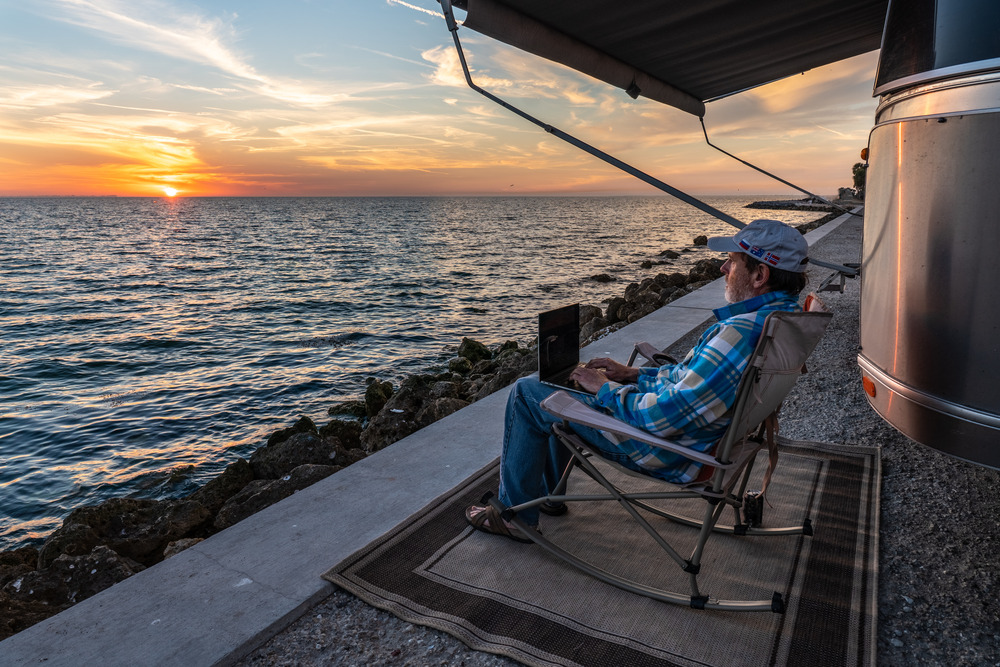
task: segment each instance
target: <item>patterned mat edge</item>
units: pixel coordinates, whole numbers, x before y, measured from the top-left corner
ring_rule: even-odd
[[[347,570],[360,559],[365,558],[414,529],[421,518],[449,503],[455,498],[466,493],[495,473],[498,460],[494,460],[450,490],[440,495],[379,538],[358,550],[322,575],[324,579],[348,591],[374,607],[385,610],[408,622],[442,631],[456,637],[472,649],[511,658],[528,665],[550,666],[571,664],[564,657],[554,656],[549,659],[536,645],[526,645],[526,650],[519,649],[516,641],[497,642],[488,632],[477,632],[466,624],[451,621],[440,615],[429,614],[409,599],[403,599],[388,591],[374,591],[339,574]],[[869,456],[872,489],[868,494],[866,526],[871,527],[869,550],[874,550],[874,558],[871,563],[869,588],[870,592],[865,601],[867,627],[860,631],[869,638],[864,655],[859,652],[857,665],[875,665],[876,654],[874,640],[877,635],[878,548],[878,522],[880,514],[881,474],[881,448],[877,446],[854,445],[791,439],[779,436],[777,441],[782,447],[818,451],[833,455]]]

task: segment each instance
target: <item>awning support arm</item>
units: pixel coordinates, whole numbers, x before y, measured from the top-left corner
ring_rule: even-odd
[[[744,227],[746,223],[680,190],[576,138],[549,124],[545,123],[476,85],[473,80],[458,35],[458,26],[453,13],[451,0],[440,0],[449,30],[452,34],[467,83],[472,89],[499,105],[541,128],[545,131],[643,181],[720,220],[740,229]]]
[[[700,120],[706,142],[711,147],[747,166],[759,172],[812,198],[816,199],[833,208],[849,214],[859,216],[859,214],[846,208],[836,204],[818,195],[812,193],[763,169],[748,162],[712,143],[709,138],[703,116]]]
[[[470,88],[506,109],[541,128],[545,131],[627,173],[724,222],[740,229],[746,226],[744,222],[692,196],[687,194],[648,174],[536,118],[480,87],[473,81],[458,34],[458,24],[454,17],[451,0],[439,0],[448,28],[452,35],[466,81]],[[838,271],[849,276],[857,276],[857,270],[845,266],[816,259],[810,257],[809,262],[813,264]]]

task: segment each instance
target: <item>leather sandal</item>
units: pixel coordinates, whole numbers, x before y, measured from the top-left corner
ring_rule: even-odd
[[[514,533],[495,508],[491,505],[471,505],[465,511],[466,521],[474,528],[483,532],[503,536],[522,543],[532,543],[530,539]]]

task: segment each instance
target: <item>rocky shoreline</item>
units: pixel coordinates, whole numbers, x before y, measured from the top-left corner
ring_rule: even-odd
[[[11,636],[177,553],[365,457],[537,370],[534,343],[523,345],[513,340],[491,346],[465,337],[446,366],[408,377],[397,387],[375,378],[368,379],[364,400],[341,402],[329,408],[330,421],[320,427],[304,415],[290,427],[276,431],[248,459],[238,459],[205,485],[183,498],[162,500],[118,498],[74,510],[38,549],[31,546],[0,552],[0,640]],[[721,259],[699,259],[688,272],[659,273],[627,286],[623,295],[609,299],[606,306],[581,305],[581,344],[589,343],[636,320],[720,277]],[[657,259],[642,262],[647,270],[680,257],[672,250],[664,250]],[[798,228],[803,234],[840,214],[833,213]],[[600,273],[590,279],[610,283],[610,277]],[[694,246],[706,245],[706,237],[697,237]]]

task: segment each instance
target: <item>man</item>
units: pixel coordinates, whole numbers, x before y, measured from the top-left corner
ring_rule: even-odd
[[[570,375],[585,389],[595,394],[588,403],[634,426],[701,452],[709,451],[722,436],[730,421],[727,413],[735,401],[739,381],[760,336],[765,318],[771,311],[799,311],[798,294],[805,287],[808,246],[799,231],[775,220],[755,220],[732,237],[712,237],[707,247],[730,255],[720,270],[725,274],[727,306],[714,311],[719,322],[708,329],[681,363],[652,368],[629,367],[607,358],[594,359]],[[551,433],[551,425],[559,420],[543,410],[539,403],[554,390],[533,378],[524,378],[515,384],[507,403],[498,500],[507,508],[550,494],[572,455]],[[683,457],[632,439],[614,443],[597,430],[574,424],[574,431],[609,459],[634,470],[675,483],[686,483],[698,479],[702,466]],[[466,509],[466,520],[477,529],[530,543],[491,506],[473,506]],[[537,529],[539,507],[523,510],[518,515],[529,526]],[[565,505],[545,504],[539,509],[553,515],[565,512]]]

